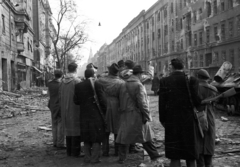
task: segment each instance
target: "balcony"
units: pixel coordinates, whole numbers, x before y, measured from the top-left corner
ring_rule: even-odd
[[[17,50],[19,53],[24,51],[24,43],[20,42],[17,42]]]

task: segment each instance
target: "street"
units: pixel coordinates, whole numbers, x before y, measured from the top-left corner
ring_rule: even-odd
[[[29,166],[34,167],[73,167],[86,166],[107,167],[130,166],[128,167],[149,166],[149,158],[143,151],[136,154],[129,154],[128,159],[124,165],[117,164],[118,157],[113,156],[114,152],[113,143],[113,139],[112,135],[110,141],[111,148],[110,157],[101,157],[102,163],[95,165],[85,164],[83,161],[83,157],[75,158],[66,156],[66,150],[60,150],[52,147],[52,135],[50,127],[51,126],[50,111],[46,111],[47,101],[47,96],[39,97],[39,103],[33,105],[38,105],[40,109],[33,112],[28,112],[28,109],[22,109],[22,114],[16,115],[12,117],[3,117],[1,114],[0,121],[1,121],[0,128],[0,167],[25,167]],[[218,136],[220,140],[216,146],[213,166],[218,167],[236,167],[240,166],[240,121],[239,116],[227,116],[226,112],[222,111],[216,111],[217,136]],[[169,165],[169,161],[164,156],[164,128],[159,124],[158,109],[158,96],[153,96],[153,92],[150,91],[150,85],[146,85],[150,99],[150,108],[153,118],[152,127],[155,133],[155,143],[161,155],[163,153],[162,161],[165,167]],[[221,117],[227,118],[227,120],[222,121]],[[185,166],[184,160],[182,163]]]

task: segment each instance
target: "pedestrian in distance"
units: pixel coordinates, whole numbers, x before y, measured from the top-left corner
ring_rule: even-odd
[[[59,88],[62,80],[62,76],[63,74],[61,70],[55,70],[54,73],[54,79],[50,80],[47,85],[48,85],[48,92],[50,97],[49,101],[48,106],[51,112],[52,128],[53,142],[53,146],[59,148],[65,148],[64,145],[64,135],[63,131],[61,113],[60,109],[59,96]]]
[[[118,74],[119,70],[119,66],[115,63],[112,64],[112,65],[108,67],[109,74],[105,77],[100,78],[98,81],[101,85],[103,85],[107,103],[107,109],[105,117],[107,125],[105,139],[103,143],[103,156],[109,156],[109,137],[110,133],[114,133],[114,140],[116,141],[117,134],[119,129],[120,116],[119,107],[119,96],[121,84],[125,83],[124,82],[123,80],[119,78]],[[118,156],[118,145],[115,141],[115,156]]]
[[[212,103],[207,103],[209,104],[202,104],[198,109],[199,112],[206,112],[207,117],[208,127],[204,132],[204,137],[200,142],[200,153],[199,158],[197,161],[197,167],[212,167],[212,158],[214,154],[215,146],[215,138],[216,134],[215,129],[215,120],[214,109],[215,109]],[[211,98],[217,95],[217,88],[207,83],[210,78],[209,74],[205,69],[201,69],[197,71],[197,77],[199,81],[199,93],[201,100],[204,100],[208,98]]]
[[[152,81],[152,85],[151,89],[154,93],[154,95],[157,95],[157,93],[159,89],[159,81],[160,81],[157,75],[157,73],[154,73],[154,77]]]
[[[165,129],[165,156],[171,160],[170,167],[181,167],[180,159],[186,160],[187,167],[196,167],[196,161],[199,156],[199,145],[200,133],[198,129],[197,122],[194,116],[194,112],[192,106],[189,95],[187,84],[189,84],[190,93],[191,93],[193,102],[196,107],[200,105],[201,101],[198,95],[198,80],[193,77],[188,78],[185,74],[183,70],[184,67],[181,59],[176,58],[171,60],[169,67],[171,74],[167,77],[165,77],[160,80],[159,97],[159,118],[162,125]]]
[[[116,142],[120,144],[119,149],[119,163],[124,163],[126,159],[129,144],[136,143],[142,143],[143,147],[149,155],[152,161],[153,165],[157,164],[160,156],[156,148],[153,143],[154,134],[149,123],[151,119],[149,108],[149,103],[145,87],[143,85],[140,80],[142,79],[142,75],[144,72],[140,65],[136,65],[133,69],[133,74],[127,79],[125,83],[121,85],[120,94],[120,114],[121,112],[120,119],[120,126]]]
[[[68,65],[68,72],[65,76],[61,84],[60,89],[59,95],[60,99],[60,104],[61,114],[64,131],[64,133],[66,137],[67,155],[70,156],[78,157],[80,154],[80,148],[81,150],[80,143],[80,108],[78,105],[74,104],[73,97],[74,99],[74,93],[75,85],[80,82],[80,80],[76,75],[77,68],[78,66],[77,64],[73,62]]]
[[[80,119],[81,139],[84,143],[84,151],[85,155],[84,158],[84,162],[89,163],[93,163],[93,164],[101,162],[99,158],[100,158],[101,148],[101,142],[103,141],[105,133],[105,122],[102,111],[105,109],[103,108],[102,107],[101,112],[96,104],[96,103],[94,91],[93,89],[96,91],[98,96],[99,101],[101,102],[103,94],[103,87],[97,82],[94,83],[94,70],[92,69],[86,69],[85,72],[85,77],[86,79],[82,82],[76,84],[75,89],[74,102],[75,104],[80,106],[80,110],[79,111],[81,116]],[[94,88],[93,88],[91,82],[91,78],[93,83],[95,84]]]

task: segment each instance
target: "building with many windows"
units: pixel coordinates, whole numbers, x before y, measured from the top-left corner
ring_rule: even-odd
[[[167,71],[169,62],[171,58],[179,57],[183,59],[187,70],[191,73],[201,68],[208,70],[211,76],[214,76],[221,65],[224,61],[230,61],[233,65],[233,70],[236,72],[240,66],[240,0],[159,0],[150,7],[147,11],[143,10],[134,18],[110,44],[105,47],[106,59],[105,61],[102,55],[98,57],[103,59],[97,62],[103,62],[107,65],[113,62],[116,62],[122,59],[130,59],[135,61],[139,64],[146,68],[148,60],[152,60],[156,73],[164,73]]]

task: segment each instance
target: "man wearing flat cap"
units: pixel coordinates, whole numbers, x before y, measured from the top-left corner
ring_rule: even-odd
[[[128,149],[129,145],[133,143],[142,143],[144,149],[146,150],[154,164],[157,162],[160,156],[155,147],[153,143],[154,134],[150,126],[149,121],[151,121],[151,117],[149,109],[149,103],[145,87],[143,85],[141,82],[142,76],[144,72],[139,64],[133,67],[133,73],[120,88],[120,93],[119,97],[120,101],[120,107],[119,111],[121,115],[120,116],[120,125],[116,142],[120,143],[119,150],[119,163],[122,164],[126,160],[126,156]]]
[[[74,94],[75,85],[80,82],[80,80],[77,76],[76,74],[78,65],[74,62],[68,65],[68,72],[64,78],[61,84],[59,93],[60,101],[60,106],[63,125],[66,138],[67,154],[68,156],[72,156],[77,157],[80,155],[80,148],[81,150],[80,143],[80,117],[79,106],[75,104],[73,100]]]
[[[100,78],[98,81],[101,85],[103,85],[107,103],[107,109],[106,116],[105,116],[107,124],[106,135],[105,139],[103,143],[103,155],[105,156],[109,156],[109,137],[110,133],[113,133],[116,141],[116,139],[119,127],[119,117],[120,119],[119,110],[119,99],[120,87],[124,82],[123,80],[118,77],[119,67],[116,63],[113,63],[112,65],[108,67],[109,74],[105,77]],[[118,146],[116,142],[115,143],[115,155],[118,155]]]
[[[61,70],[55,70],[54,73],[54,79],[48,82],[48,90],[50,98],[49,100],[49,104],[48,106],[51,112],[52,124],[53,146],[59,148],[63,148],[64,146],[64,136],[62,124],[61,114],[59,100],[59,89],[63,74]]]
[[[215,129],[215,121],[214,108],[213,104],[201,104],[201,105],[198,109],[199,112],[203,112],[201,111],[207,112],[208,128],[204,133],[204,138],[201,139],[200,146],[200,153],[199,158],[197,161],[197,166],[201,167],[203,166],[208,167],[212,166],[212,158],[214,154],[215,146],[215,138],[216,134]],[[218,91],[217,91],[216,87],[213,86],[207,83],[210,78],[209,74],[205,69],[201,69],[197,71],[197,77],[199,81],[199,95],[201,99],[201,100],[205,100],[205,99],[214,97],[216,96]]]
[[[171,72],[169,76],[165,77],[160,80],[159,93],[159,117],[161,123],[165,129],[165,156],[171,160],[170,165],[172,167],[180,167],[181,165],[180,159],[186,160],[187,166],[190,167],[196,167],[196,161],[199,156],[199,143],[200,133],[198,129],[198,125],[196,120],[194,116],[193,106],[197,107],[201,105],[201,100],[198,94],[198,80],[194,77],[189,77],[185,74],[183,70],[184,66],[182,60],[178,58],[172,59],[169,65],[169,68]],[[190,98],[192,99],[193,104],[191,103]]]

